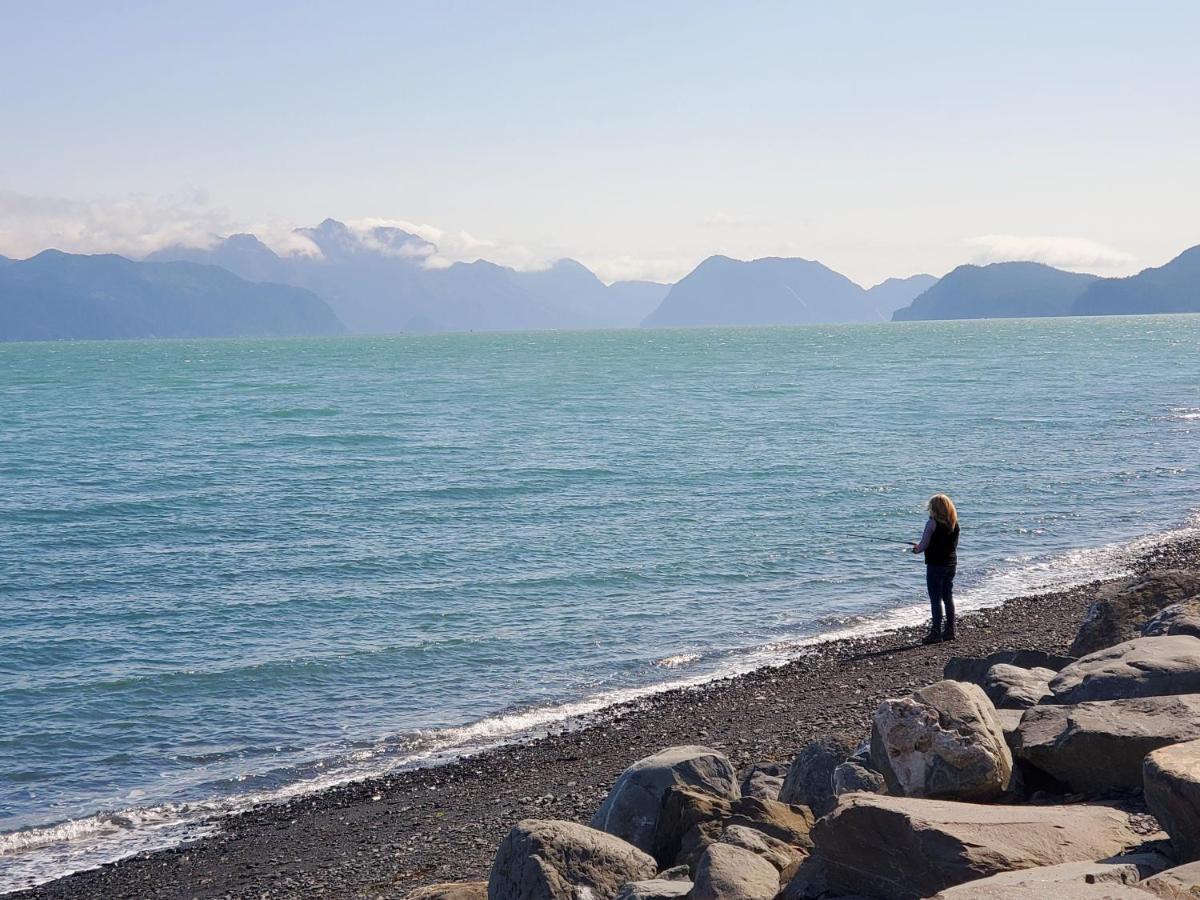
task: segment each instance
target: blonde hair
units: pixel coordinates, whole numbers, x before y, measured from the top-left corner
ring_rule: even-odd
[[[930,514],[938,522],[952,529],[958,525],[958,518],[955,506],[951,499],[945,493],[939,493],[930,498],[927,505]]]

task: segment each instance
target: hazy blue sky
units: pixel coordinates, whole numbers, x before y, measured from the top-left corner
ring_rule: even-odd
[[[605,276],[676,278],[709,253],[815,257],[865,283],[918,271],[943,272],[962,261],[1030,257],[1110,274],[1156,265],[1200,240],[1200,53],[1200,2],[872,3],[350,3],[0,2],[0,253],[23,256],[45,246],[136,253],[172,240],[255,227],[282,247],[288,228],[332,217],[353,221],[377,218],[422,224],[452,258],[479,256],[525,265],[565,254],[581,258]]]

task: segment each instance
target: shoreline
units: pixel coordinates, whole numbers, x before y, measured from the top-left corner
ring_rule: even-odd
[[[962,616],[958,641],[926,648],[918,643],[925,626],[908,626],[860,637],[844,637],[813,644],[792,661],[686,687],[665,690],[541,728],[537,734],[456,758],[340,785],[219,818],[217,833],[167,849],[144,852],[8,894],[11,898],[293,896],[401,897],[422,884],[484,878],[499,840],[520,818],[562,818],[587,822],[617,776],[629,763],[671,744],[699,743],[725,751],[740,769],[764,761],[787,763],[807,740],[832,732],[865,733],[870,713],[881,699],[900,694],[938,679],[949,656],[975,656],[1015,646],[1064,653],[1095,590],[1105,579],[1059,591],[1021,596]],[[1182,536],[1140,550],[1128,561],[1131,572],[1200,564],[1200,536]]]

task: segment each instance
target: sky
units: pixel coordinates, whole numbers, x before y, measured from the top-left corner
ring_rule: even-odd
[[[581,260],[604,278],[676,280],[710,254],[816,258],[864,285],[917,272],[944,273],[958,264],[1024,258],[1109,276],[1161,264],[1200,240],[1200,53],[1200,4],[1192,2],[827,3],[577,2],[79,2],[0,0],[0,254],[22,258],[47,247],[137,256],[171,243],[203,244],[217,235],[252,230],[281,251],[299,250],[289,231],[331,217],[356,225],[398,223],[439,244],[439,262],[480,257],[527,269],[567,255]]]

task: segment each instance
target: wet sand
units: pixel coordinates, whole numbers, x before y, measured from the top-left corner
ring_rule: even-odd
[[[588,820],[619,773],[633,761],[672,744],[699,743],[726,751],[740,770],[759,760],[788,762],[807,740],[836,730],[865,736],[871,712],[880,700],[938,680],[949,656],[981,656],[999,649],[1027,648],[1065,654],[1098,582],[1066,591],[1011,600],[1002,606],[961,617],[957,642],[926,647],[918,643],[924,629],[906,628],[869,638],[839,640],[815,646],[811,654],[788,664],[688,689],[667,692],[609,709],[591,724],[489,751],[442,766],[413,770],[343,786],[281,804],[262,806],[222,821],[218,834],[181,847],[136,856],[8,896],[19,898],[177,898],[244,897],[399,898],[415,887],[432,882],[485,879],[496,846],[513,823],[527,817]],[[1134,570],[1200,565],[1200,540],[1190,539],[1155,548],[1133,565]]]

